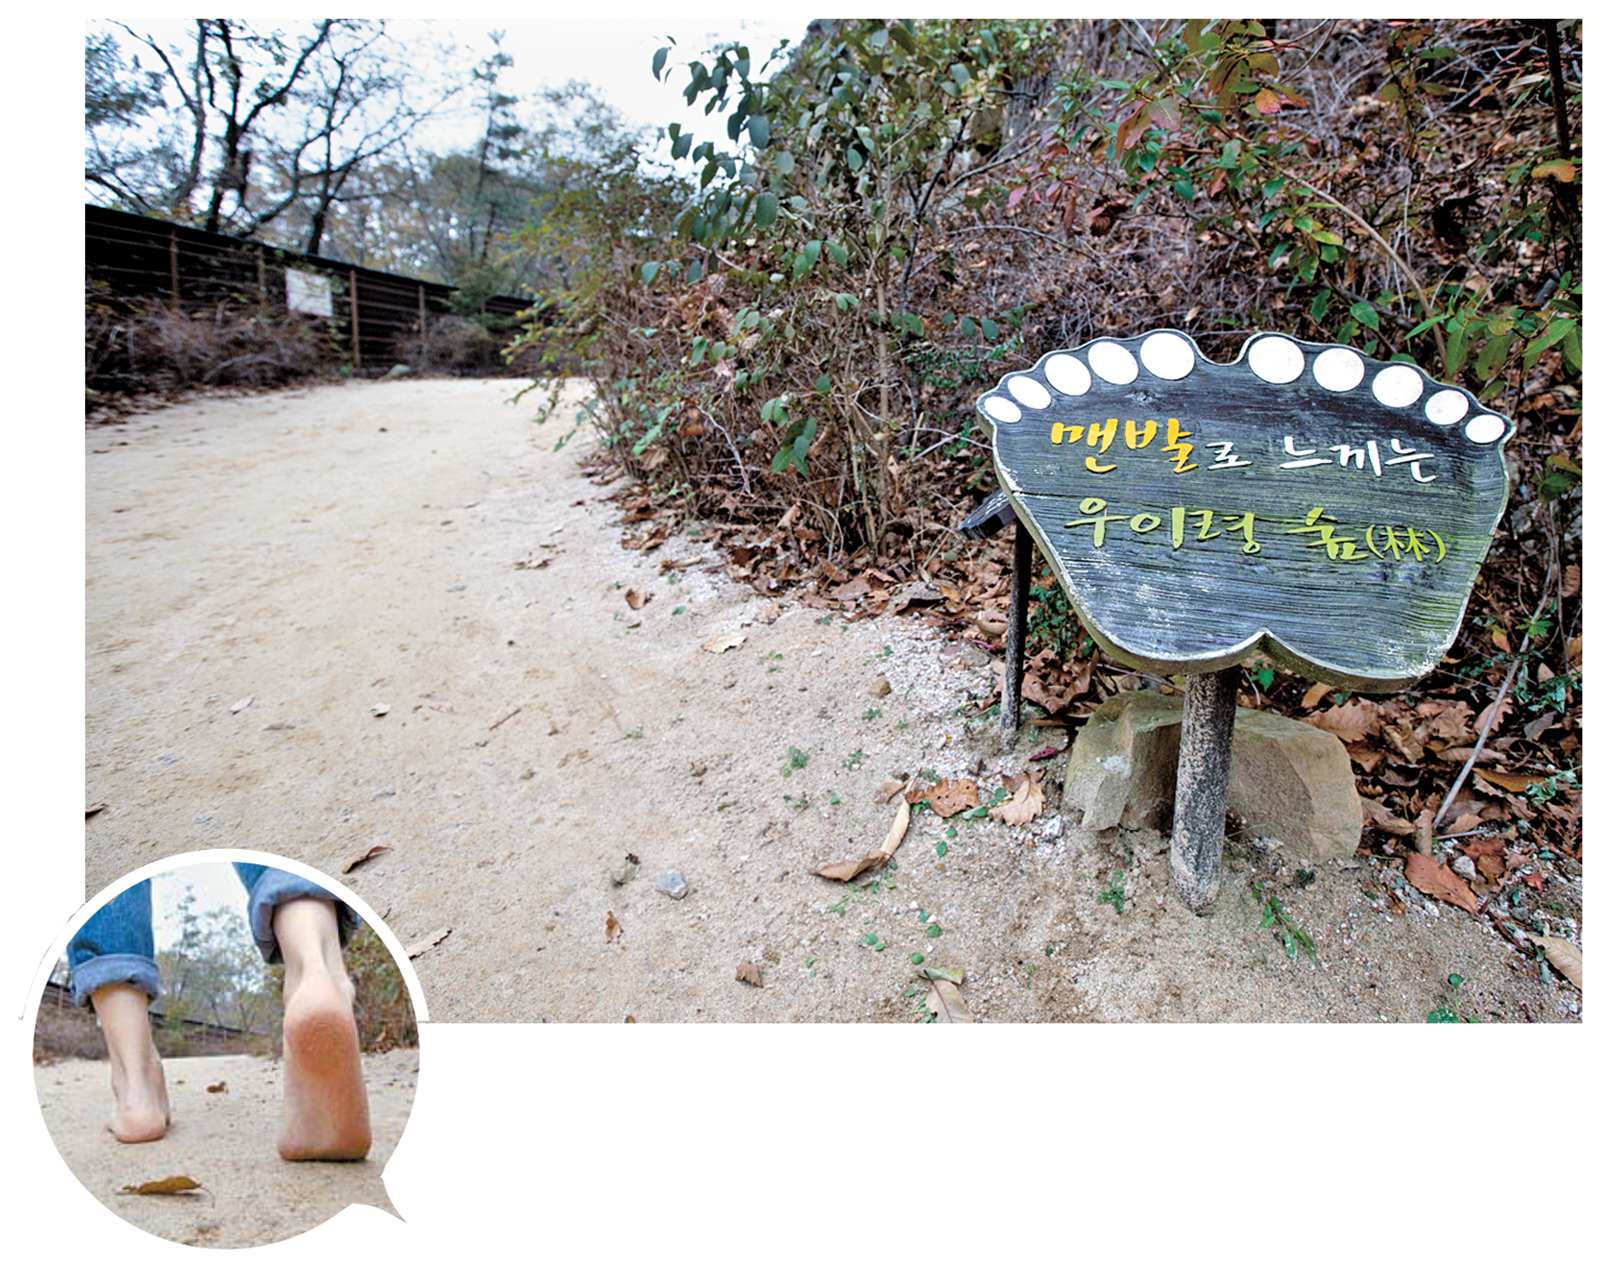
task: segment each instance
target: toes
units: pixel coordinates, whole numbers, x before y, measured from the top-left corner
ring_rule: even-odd
[[[1430,383],[1415,367],[1405,363],[1374,364],[1355,349],[1346,346],[1306,347],[1286,336],[1262,333],[1247,341],[1241,359],[1256,378],[1269,385],[1290,385],[1305,376],[1310,355],[1310,377],[1318,388],[1331,394],[1348,394],[1363,386],[1378,405],[1406,411],[1421,403],[1421,414],[1435,427],[1454,428],[1466,420],[1462,435],[1473,444],[1491,447],[1509,435],[1512,427],[1504,417],[1484,411],[1465,391]],[[1159,380],[1173,382],[1189,378],[1202,361],[1193,342],[1180,332],[1161,330],[1127,342],[1103,337],[1075,353],[1053,352],[1028,371],[1006,375],[996,389],[979,398],[979,409],[990,421],[1011,426],[1020,422],[1027,411],[1046,412],[1058,398],[1082,398],[1098,386],[1119,388],[1135,383],[1142,371]]]
[[[1180,380],[1186,377],[1193,371],[1195,364],[1195,353],[1192,345],[1176,332],[1158,331],[1146,337],[1140,347],[1140,359],[1148,371],[1162,379],[1171,380]]]
[[[1467,425],[1464,431],[1468,440],[1481,445],[1491,445],[1499,441],[1507,432],[1507,424],[1501,417],[1486,413],[1474,417]]]
[[[1127,348],[1110,340],[1102,340],[1089,345],[1087,355],[1090,367],[1096,375],[1112,384],[1121,385],[1131,384],[1138,374],[1138,364]]]
[[[1271,384],[1286,384],[1297,380],[1304,371],[1305,357],[1300,347],[1288,338],[1275,335],[1268,335],[1251,340],[1246,348],[1247,363],[1257,377]]]
[[[1404,364],[1392,364],[1382,368],[1373,378],[1372,389],[1373,396],[1382,404],[1395,408],[1409,407],[1421,397],[1424,387],[1421,375],[1413,368]]]
[[[1331,347],[1319,353],[1313,363],[1313,377],[1320,386],[1329,391],[1339,393],[1347,392],[1357,387],[1365,377],[1365,365],[1361,357],[1352,349],[1341,347]]]

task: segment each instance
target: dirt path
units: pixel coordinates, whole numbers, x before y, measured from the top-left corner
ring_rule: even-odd
[[[83,1185],[115,1213],[144,1230],[183,1244],[219,1247],[253,1246],[286,1239],[320,1224],[353,1203],[389,1208],[381,1179],[385,1163],[403,1131],[416,1088],[416,1051],[394,1051],[363,1057],[375,1134],[371,1155],[361,1163],[286,1163],[274,1151],[282,1067],[278,1061],[250,1056],[193,1057],[164,1061],[175,1121],[167,1138],[150,1144],[120,1145],[104,1128],[110,1104],[106,1061],[71,1060],[35,1067],[35,1083],[47,1128],[70,1169]],[[171,1196],[124,1195],[120,1189],[182,1174],[205,1186],[202,1192]],[[207,1087],[224,1083],[224,1091],[208,1092]]]
[[[578,444],[552,451],[566,424],[534,425],[506,382],[393,381],[185,404],[89,434],[88,798],[110,806],[87,824],[90,887],[166,852],[233,845],[276,851],[331,871],[354,849],[381,842],[394,849],[350,878],[405,940],[447,925],[453,934],[417,961],[435,1020],[909,1020],[919,1016],[911,955],[967,969],[966,997],[980,1020],[1422,1020],[1462,974],[1462,1009],[1485,1019],[1571,1019],[1578,1000],[1465,917],[1414,908],[1396,917],[1373,901],[1372,865],[1323,872],[1307,887],[1291,884],[1298,861],[1281,862],[1287,908],[1316,941],[1320,958],[1293,962],[1259,925],[1243,862],[1229,862],[1218,915],[1196,920],[1165,895],[1166,865],[1154,836],[1099,839],[1048,816],[1024,830],[965,820],[941,859],[936,818],[917,815],[888,886],[852,891],[812,876],[811,867],[878,844],[890,817],[870,796],[891,774],[1016,772],[1037,740],[1002,749],[990,723],[965,720],[961,708],[988,691],[987,658],[946,645],[908,621],[833,621],[795,604],[763,624],[764,601],[713,571],[714,555],[681,536],[647,556],[620,548],[615,507],[578,473]],[[1127,872],[1124,914],[1097,900],[1115,869]],[[670,866],[689,881],[682,901],[655,890],[656,875]],[[640,875],[618,887],[609,875],[632,852]],[[764,989],[734,981],[745,960],[761,966]],[[724,654],[701,648],[722,634],[745,638]],[[661,560],[701,558],[664,576]],[[884,674],[893,691],[880,700],[869,689]],[[607,941],[608,911],[623,931]]]

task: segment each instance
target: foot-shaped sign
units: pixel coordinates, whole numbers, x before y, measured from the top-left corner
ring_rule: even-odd
[[[1508,494],[1503,448],[1514,427],[1463,390],[1439,384],[1411,364],[1378,362],[1346,346],[1307,344],[1279,334],[1255,334],[1232,364],[1212,363],[1182,332],[1162,331],[1046,354],[1031,370],[1008,375],[977,404],[992,430],[999,482],[1045,552],[1087,629],[1116,659],[1135,668],[1167,672],[1213,671],[1241,661],[1258,646],[1295,671],[1338,686],[1373,690],[1398,689],[1429,672],[1450,647]]]

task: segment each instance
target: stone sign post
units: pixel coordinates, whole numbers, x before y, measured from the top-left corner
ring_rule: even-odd
[[[1254,334],[1233,363],[1213,363],[1182,332],[1163,330],[1046,354],[1030,369],[1008,375],[977,404],[990,429],[1000,490],[962,525],[974,537],[994,533],[1014,516],[1018,521],[1004,716],[1016,726],[1032,545],[1037,542],[1087,631],[1111,659],[1136,670],[1187,675],[1171,847],[1174,883],[1191,910],[1206,910],[1216,898],[1239,665],[1259,651],[1293,671],[1339,688],[1397,691],[1431,671],[1452,643],[1509,491],[1502,449],[1514,426],[1461,389],[1439,384],[1410,363],[1382,363],[1346,346],[1308,344],[1277,333]]]

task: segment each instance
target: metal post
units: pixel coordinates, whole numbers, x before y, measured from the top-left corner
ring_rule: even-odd
[[[1191,674],[1186,681],[1175,790],[1170,866],[1177,893],[1190,910],[1198,914],[1207,912],[1218,896],[1237,694],[1241,683],[1242,669],[1236,665],[1218,672]]]
[[[362,364],[358,296],[358,286],[356,270],[352,268],[349,272],[349,284],[351,319],[351,341],[354,367],[359,370]]]
[[[1001,711],[1002,728],[1008,737],[1014,736],[1020,727],[1022,685],[1024,674],[1023,658],[1027,628],[1028,608],[1031,586],[1034,546],[1032,536],[1019,518],[1014,527],[1014,548]]]

